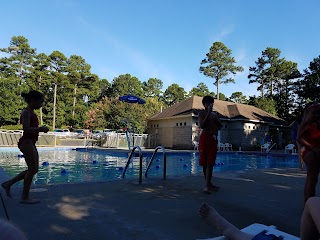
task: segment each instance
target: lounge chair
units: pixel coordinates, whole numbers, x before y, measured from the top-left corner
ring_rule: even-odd
[[[232,144],[228,143],[223,144],[225,145],[225,150],[228,151],[233,151]]]
[[[249,234],[256,235],[262,232],[262,231],[266,231],[266,234],[273,234],[276,236],[282,236],[284,240],[297,240],[301,239],[297,237],[287,233],[277,230],[275,226],[268,226],[261,224],[256,223],[240,230],[242,231]],[[204,240],[225,240],[227,239],[223,236],[218,237],[206,239],[201,239]],[[200,240],[199,238],[198,240]]]
[[[270,144],[268,143],[264,143],[266,144],[261,145],[261,152],[265,152],[263,151],[268,152],[270,151]]]
[[[194,149],[194,150],[198,150],[198,145],[200,144],[196,141],[193,141]]]
[[[285,148],[285,153],[294,153],[295,151],[295,145],[293,144],[288,144]]]
[[[225,146],[226,145],[222,143],[218,143],[218,151],[225,151],[226,150]]]

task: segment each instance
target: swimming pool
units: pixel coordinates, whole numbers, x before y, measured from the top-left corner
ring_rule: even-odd
[[[34,178],[34,184],[48,184],[69,183],[99,181],[113,180],[121,178],[123,169],[126,163],[128,156],[128,151],[123,151],[93,150],[79,149],[75,151],[71,149],[58,149],[48,148],[46,149],[39,149],[40,162],[39,171]],[[217,160],[217,165],[214,169],[215,172],[219,172],[242,171],[250,169],[298,167],[298,158],[294,155],[259,155],[240,153],[218,153]],[[174,176],[197,175],[202,174],[202,170],[198,163],[199,158],[198,153],[192,152],[177,152],[167,152],[167,176]],[[18,149],[8,149],[4,148],[0,150],[0,165],[5,171],[9,177],[11,177],[26,169],[26,165],[23,158],[18,158],[19,153]],[[163,174],[163,168],[162,153],[158,152],[148,173],[148,178],[162,178]],[[135,156],[126,173],[126,178],[138,180],[139,168],[139,158]],[[144,171],[151,157],[152,153],[143,152],[143,169]]]

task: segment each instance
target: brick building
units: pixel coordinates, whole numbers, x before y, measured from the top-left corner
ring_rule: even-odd
[[[222,125],[219,135],[220,142],[225,143],[227,142],[232,144],[234,149],[238,150],[240,146],[244,150],[250,150],[259,149],[261,143],[268,132],[271,136],[272,142],[276,144],[274,148],[282,149],[290,140],[290,129],[285,121],[275,116],[253,106],[225,101],[215,100],[214,111],[218,112]],[[193,96],[168,108],[161,112],[156,114],[149,119],[147,125],[147,131],[150,136],[150,143],[151,147],[161,145],[167,148],[178,149],[193,149],[193,141],[198,141],[200,132],[198,120],[198,112],[204,109],[202,102],[202,97]]]

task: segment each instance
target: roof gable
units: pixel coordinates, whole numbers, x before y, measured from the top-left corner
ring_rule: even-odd
[[[225,101],[219,100],[215,100],[214,106],[214,110],[219,113],[221,118],[236,119],[244,119],[262,121],[267,122],[271,122],[277,125],[286,125],[286,122],[282,119],[278,117],[260,109],[250,105],[236,103]],[[170,107],[157,114],[153,115],[149,120],[155,120],[189,115],[191,116],[192,114],[197,115],[199,111],[204,110],[204,107],[202,103],[202,97],[197,96],[193,96],[181,102],[177,103]]]

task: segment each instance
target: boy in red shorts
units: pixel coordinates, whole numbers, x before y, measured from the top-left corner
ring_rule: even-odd
[[[215,165],[217,150],[218,138],[217,140],[218,132],[221,128],[221,122],[218,117],[218,114],[212,112],[214,102],[214,98],[211,96],[204,96],[202,102],[205,108],[205,110],[200,111],[198,115],[199,119],[200,126],[203,130],[200,136],[199,145],[199,154],[200,156],[199,165],[203,167],[203,171],[206,182],[206,186],[203,192],[209,193],[212,191],[218,191],[219,187],[212,184],[211,181],[212,177],[213,167]]]

